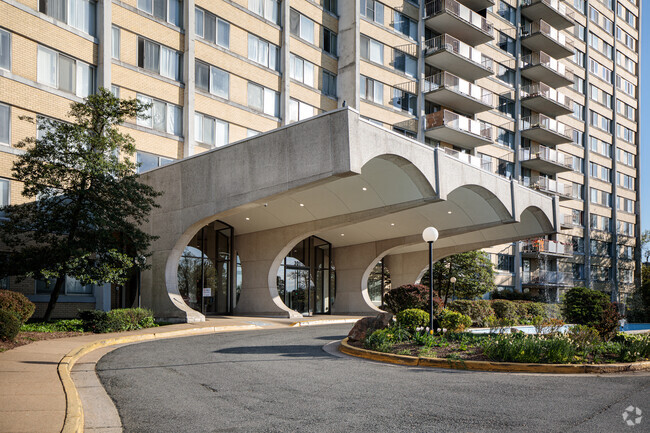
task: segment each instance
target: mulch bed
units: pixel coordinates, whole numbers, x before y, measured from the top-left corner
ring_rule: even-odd
[[[424,346],[421,346],[410,343],[399,343],[394,345],[390,353],[407,355],[401,351],[410,350],[410,356],[416,356],[438,358],[447,358],[449,355],[454,354],[454,359],[470,360],[475,361],[489,361],[488,357],[483,354],[483,349],[480,347],[468,347],[465,351],[460,351],[457,344],[451,343],[447,346],[439,347],[431,347],[429,353],[420,354]],[[347,342],[352,346],[364,349],[363,343],[359,341]]]
[[[2,341],[0,339],[0,352],[2,352],[37,341],[47,340],[59,338],[72,337],[83,335],[85,334],[81,332],[20,332],[14,342]]]

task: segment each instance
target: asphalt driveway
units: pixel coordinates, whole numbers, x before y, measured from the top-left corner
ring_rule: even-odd
[[[130,432],[501,432],[650,432],[650,374],[587,376],[543,375],[467,372],[388,365],[333,355],[323,350],[323,346],[344,337],[352,326],[348,324],[229,333],[157,341],[122,347],[106,355],[97,365],[98,375],[118,409],[125,431]],[[628,427],[621,416],[628,406],[639,407],[644,413],[640,424]]]

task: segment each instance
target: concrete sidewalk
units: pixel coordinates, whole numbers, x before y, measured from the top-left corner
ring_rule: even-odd
[[[320,316],[297,319],[283,319],[275,318],[222,316],[208,319],[204,322],[188,324],[179,324],[128,332],[105,334],[89,334],[77,337],[40,341],[0,353],[0,432],[20,432],[57,433],[62,431],[66,417],[67,404],[66,392],[59,373],[59,364],[69,354],[82,348],[86,345],[115,337],[142,336],[161,338],[170,338],[210,333],[260,329],[266,329],[334,323],[351,323],[359,318],[347,316]]]

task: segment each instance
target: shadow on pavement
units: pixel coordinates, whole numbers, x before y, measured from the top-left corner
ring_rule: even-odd
[[[311,358],[318,357],[330,358],[332,356],[322,351],[322,347],[319,345],[278,345],[274,346],[247,346],[226,348],[215,351],[213,353],[228,354],[274,354],[285,357],[307,357]]]

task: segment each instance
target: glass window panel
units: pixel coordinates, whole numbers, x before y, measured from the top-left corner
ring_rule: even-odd
[[[111,43],[112,57],[116,59],[120,59],[120,29],[115,27],[112,27],[112,36]]]
[[[0,104],[0,143],[6,144],[10,144],[10,111],[9,106]]]
[[[171,104],[167,104],[167,126],[166,128],[168,133],[178,136],[182,136],[182,108],[178,106]]]
[[[208,118],[210,117],[203,116],[203,142],[210,145],[214,145],[215,141],[215,123],[214,119]]]
[[[75,76],[75,72],[76,68],[74,60],[65,56],[59,55],[59,71],[58,88],[65,91],[70,92],[74,92],[76,80]]]
[[[278,47],[272,44],[269,44],[269,68],[273,69],[274,70],[279,71],[279,51]]]
[[[314,107],[310,105],[300,102],[299,105],[299,119],[302,120],[309,118],[314,116]]]
[[[148,107],[142,112],[142,116],[137,118],[137,125],[143,126],[151,128],[153,124],[152,115],[152,99],[148,97],[141,95],[137,95],[138,101],[142,104],[148,105]]]
[[[304,64],[304,83],[312,87],[314,87],[314,66],[312,63],[305,61]]]
[[[263,0],[249,0],[248,5],[249,10],[261,16],[263,15]]]
[[[37,72],[37,78],[38,82],[52,87],[57,87],[57,53],[49,49],[40,46],[38,47]]]
[[[153,0],[138,0],[137,5],[138,9],[142,10],[151,14],[153,10]]]
[[[204,39],[205,39],[213,43],[217,42],[216,41],[216,18],[214,15],[206,13],[204,24]]]
[[[218,33],[217,44],[225,48],[229,48],[229,46],[230,24],[222,20],[218,20]]]
[[[215,95],[228,99],[229,95],[229,76],[228,72],[222,70],[211,66],[210,71],[211,73],[210,92]]]
[[[294,100],[295,99],[290,99],[289,110],[289,121],[291,122],[295,122],[299,120],[299,112],[298,101]]]
[[[195,8],[195,32],[196,36],[203,37],[204,35],[204,13],[201,9],[197,8]]]
[[[210,70],[209,66],[205,64],[200,62],[196,62],[195,69],[195,75],[196,87],[203,90],[208,91],[210,90],[209,84],[209,80]]]
[[[93,93],[94,87],[94,68],[86,64],[81,62],[77,62],[77,80],[76,78],[77,86],[76,93],[78,97],[84,98]]]
[[[383,84],[377,81],[374,81],[374,96],[373,100],[378,103],[383,104]]]
[[[298,36],[300,35],[300,14],[296,12],[293,8],[290,12],[290,33],[295,35]]]
[[[11,38],[9,32],[0,29],[0,68],[11,70]]]
[[[263,65],[263,66],[268,67],[268,60],[269,54],[268,43],[263,41],[259,40],[258,49],[258,62]]]
[[[166,20],[167,20],[167,0],[153,0],[153,15],[161,19]]]
[[[195,113],[194,119],[195,123],[194,128],[195,141],[200,142],[204,141],[203,140],[203,128],[202,117],[199,113]]]
[[[168,21],[173,24],[177,26],[181,26],[181,4],[180,0],[169,0],[168,6],[169,8],[168,17]]]
[[[259,111],[262,111],[264,107],[263,100],[263,88],[252,83],[248,83],[248,93],[247,97],[248,101],[248,106]]]
[[[165,132],[166,130],[166,104],[160,101],[154,100],[152,109],[153,113],[152,117],[153,123],[153,128],[158,131]]]
[[[177,79],[178,63],[178,57],[176,52],[166,47],[161,47],[160,56],[160,73],[161,75],[171,79]]]
[[[227,122],[216,120],[216,136],[215,147],[219,147],[227,145],[229,141],[229,125]]]
[[[275,106],[275,97],[276,93],[274,91],[264,88],[264,113],[273,116],[277,116]]]
[[[279,13],[279,4],[274,0],[265,0],[264,17],[268,20],[274,23],[279,24],[279,19],[278,21]]]
[[[144,41],[144,68],[151,71],[158,73],[160,68],[160,45],[156,44],[149,41]]]
[[[304,16],[300,15],[300,37],[305,40],[313,44],[314,42],[314,22],[308,18]]]
[[[153,169],[158,167],[158,156],[143,152],[137,152],[137,163],[139,164],[138,173],[142,173]]]

